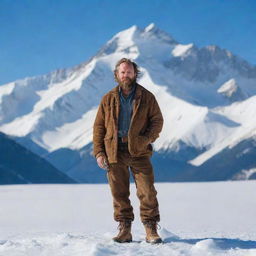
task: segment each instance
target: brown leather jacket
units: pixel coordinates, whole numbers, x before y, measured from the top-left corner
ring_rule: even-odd
[[[158,104],[153,94],[139,84],[137,84],[135,95],[133,102],[133,111],[128,136],[128,149],[131,155],[136,157],[143,156],[148,156],[152,155],[152,145],[150,144],[158,138],[163,126],[163,118]],[[120,106],[119,93],[119,86],[117,86],[105,95],[104,95],[99,106],[93,129],[94,156],[97,157],[101,155],[106,155],[108,159],[109,163],[117,163],[118,139],[118,119]]]

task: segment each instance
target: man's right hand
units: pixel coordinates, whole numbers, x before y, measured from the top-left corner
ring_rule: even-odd
[[[97,163],[99,167],[105,170],[109,170],[109,165],[107,160],[105,156],[99,156],[97,159]]]

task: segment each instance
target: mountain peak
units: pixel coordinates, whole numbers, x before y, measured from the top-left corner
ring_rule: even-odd
[[[114,38],[132,38],[136,33],[140,32],[140,28],[139,30],[138,26],[134,25],[132,26],[127,29],[121,31],[114,36]]]
[[[112,37],[112,39],[108,41],[106,45],[102,47],[97,56],[105,55],[109,55],[118,52],[122,52],[130,57],[134,58],[140,53],[147,51],[147,50],[152,52],[153,48],[157,46],[158,48],[165,49],[168,47],[171,47],[177,43],[169,34],[161,30],[153,23],[142,29],[135,25],[132,26],[125,30],[121,31]],[[163,50],[159,50],[160,52]],[[137,49],[140,48],[140,50]]]
[[[179,44],[167,33],[158,28],[155,24],[151,23],[143,29],[134,25],[114,35],[103,47],[99,53],[86,63],[66,70],[58,70],[46,75],[27,79],[0,87],[0,131],[16,137],[19,142],[39,155],[45,156],[58,168],[78,180],[88,182],[94,176],[90,170],[95,170],[95,160],[89,156],[91,151],[93,134],[93,123],[101,97],[114,86],[113,70],[117,61],[121,58],[125,57],[136,61],[142,71],[139,82],[155,95],[166,121],[161,136],[154,146],[159,160],[159,170],[164,165],[168,166],[170,159],[182,171],[187,171],[191,167],[193,172],[202,163],[202,171],[207,163],[213,166],[226,156],[234,156],[232,166],[224,161],[222,165],[218,167],[218,173],[233,168],[238,161],[235,156],[239,154],[244,154],[244,149],[255,148],[254,142],[248,144],[246,140],[255,135],[256,125],[253,118],[256,101],[256,88],[256,68],[236,57],[227,57],[227,51],[215,46],[199,48],[192,44]],[[242,167],[249,170],[255,161],[254,151],[247,156],[253,159]],[[234,146],[241,141],[242,145]],[[247,101],[248,96],[251,100]]]
[[[158,29],[154,23],[149,24],[147,27],[145,27],[144,31],[146,32],[153,31]]]
[[[167,43],[173,44],[177,44],[177,41],[174,39],[173,39],[171,35],[160,29],[153,23],[152,23],[145,27],[143,31],[143,35],[146,37],[150,37],[153,38],[153,37],[159,40],[159,39]]]

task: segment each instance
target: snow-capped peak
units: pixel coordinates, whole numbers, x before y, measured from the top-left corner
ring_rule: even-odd
[[[120,32],[114,36],[114,38],[125,39],[123,38],[129,39],[127,38],[132,38],[136,32],[138,32],[140,29],[135,25],[134,25],[129,28]]]
[[[224,94],[225,96],[230,97],[235,93],[237,92],[238,87],[236,83],[235,79],[231,79],[225,83],[218,89],[218,93]]]
[[[106,45],[102,47],[97,56],[108,55],[118,52],[125,54],[123,55],[128,55],[134,59],[138,56],[139,52],[143,55],[146,51],[147,53],[151,52],[150,55],[155,54],[153,53],[165,51],[165,56],[169,56],[171,51],[170,47],[174,47],[177,43],[170,35],[165,32],[161,30],[153,23],[152,23],[143,29],[142,29],[134,25],[129,28],[118,33],[110,40],[108,41]],[[168,47],[169,55],[166,51],[166,47]],[[157,47],[158,51],[154,51]]]
[[[142,33],[142,36],[146,38],[157,39],[165,43],[172,44],[177,44],[177,41],[172,38],[171,35],[160,29],[153,23],[152,23],[146,27],[145,28]]]
[[[153,31],[157,29],[156,25],[153,23],[150,24],[146,27],[145,27],[144,31],[147,32]]]
[[[190,49],[194,46],[193,45],[192,43],[190,44],[185,45],[179,44],[174,48],[172,52],[173,56],[177,57],[184,56],[189,50]]]
[[[201,49],[192,44],[179,44],[168,34],[158,28],[152,23],[143,29],[133,26],[118,33],[109,40],[99,53],[89,61],[64,72],[60,71],[43,76],[23,80],[19,82],[11,83],[0,88],[0,131],[10,135],[23,137],[24,141],[29,139],[49,152],[67,148],[78,151],[92,142],[92,125],[100,98],[108,91],[116,85],[113,76],[113,68],[118,60],[124,57],[134,59],[141,69],[141,76],[139,82],[156,96],[165,118],[165,125],[161,136],[154,146],[156,150],[171,150],[178,145],[186,150],[192,148],[201,153],[208,150],[206,154],[196,159],[198,153],[193,153],[191,164],[199,165],[216,154],[235,141],[241,141],[246,135],[244,131],[252,135],[251,130],[255,129],[255,124],[244,118],[241,122],[239,121],[245,114],[239,111],[235,112],[239,117],[232,122],[231,114],[216,113],[212,109],[229,105],[231,102],[240,101],[256,94],[255,82],[256,78],[256,68],[235,57],[227,59],[227,51],[214,46],[205,47]],[[253,97],[253,108],[256,102]],[[243,127],[250,127],[246,131]]]
[[[106,55],[110,55],[116,52],[119,52],[126,51],[127,54],[127,49],[131,49],[135,44],[134,39],[140,36],[141,30],[135,25],[134,25],[129,28],[118,33],[109,40],[101,49],[96,56],[99,57]]]
[[[223,84],[217,91],[219,93],[230,100],[231,102],[236,101],[240,101],[246,99],[246,95],[241,89],[238,85],[235,79],[233,78]]]

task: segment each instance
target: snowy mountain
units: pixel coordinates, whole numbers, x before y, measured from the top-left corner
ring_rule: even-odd
[[[253,120],[256,101],[256,67],[228,51],[215,46],[208,46],[200,48],[191,43],[185,45],[181,44],[169,35],[152,24],[143,29],[134,26],[117,34],[105,44],[93,58],[73,68],[60,70],[42,76],[27,78],[0,86],[0,131],[15,137],[17,141],[37,154],[45,158],[57,168],[80,182],[107,182],[103,172],[99,171],[91,154],[92,146],[92,126],[100,99],[104,94],[115,86],[113,71],[116,62],[123,57],[131,58],[139,65],[142,72],[138,82],[155,94],[162,110],[165,121],[163,130],[159,139],[155,142],[154,147],[156,153],[153,159],[156,171],[156,180],[209,180],[251,178],[255,178],[256,163],[253,159],[255,154],[256,124]]]
[[[1,132],[0,135],[0,184],[15,184],[48,183],[77,183],[66,175],[55,168],[48,162],[44,159],[37,155],[31,152]]]

